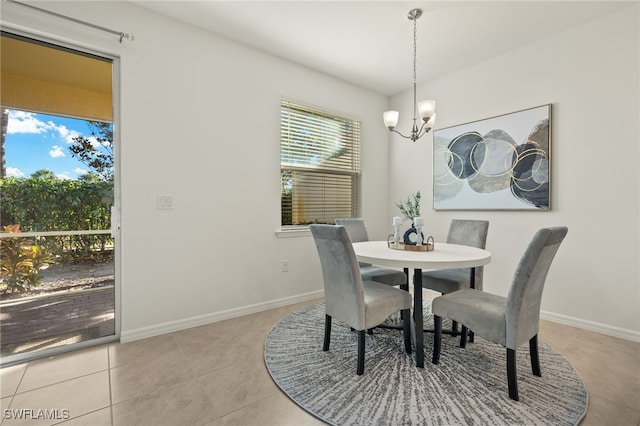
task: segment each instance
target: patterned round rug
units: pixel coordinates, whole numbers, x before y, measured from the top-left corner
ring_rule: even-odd
[[[478,337],[464,349],[458,347],[459,339],[443,335],[440,365],[431,364],[433,335],[425,332],[425,369],[416,369],[413,355],[405,354],[401,330],[375,329],[374,334],[366,336],[364,376],[356,376],[357,333],[338,321],[333,321],[330,350],[323,353],[324,305],[320,303],[305,307],[285,317],[267,335],[265,343],[265,363],[275,383],[298,405],[323,421],[335,425],[463,425],[476,424],[499,425],[574,425],[580,422],[588,407],[588,393],[583,381],[568,360],[539,339],[539,350],[542,378],[531,374],[528,345],[524,345],[517,354],[519,402],[509,399],[507,391],[506,362],[506,349]],[[432,325],[431,315],[425,311],[425,324]]]

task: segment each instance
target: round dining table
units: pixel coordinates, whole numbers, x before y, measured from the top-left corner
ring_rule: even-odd
[[[413,301],[414,341],[416,356],[416,366],[424,369],[424,350],[422,276],[422,270],[470,268],[470,287],[475,288],[475,268],[486,265],[491,262],[491,253],[486,250],[468,246],[435,242],[432,251],[423,251],[390,248],[388,241],[364,241],[352,244],[358,261],[386,267],[402,268],[409,278],[409,270],[413,269],[413,282],[414,288]]]

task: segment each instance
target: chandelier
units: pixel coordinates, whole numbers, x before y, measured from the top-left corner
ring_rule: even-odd
[[[414,108],[413,125],[409,137],[394,129],[398,121],[399,115],[399,111],[387,111],[383,113],[383,119],[385,124],[389,130],[398,134],[404,138],[410,139],[414,142],[432,129],[435,121],[435,100],[427,100],[416,102],[416,73],[417,67],[416,63],[417,43],[417,19],[421,17],[422,13],[422,9],[413,9],[408,14],[408,19],[413,21],[413,94]],[[420,128],[418,127],[418,115],[421,120]]]

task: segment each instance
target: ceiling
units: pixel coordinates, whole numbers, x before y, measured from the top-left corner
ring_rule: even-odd
[[[257,1],[151,1],[131,1],[140,6],[267,52],[274,55],[387,95],[393,95],[410,88],[412,84],[413,24],[407,17],[409,10],[417,7],[423,9],[423,16],[417,21],[418,85],[427,82],[533,42],[633,4],[637,1],[479,1]]]

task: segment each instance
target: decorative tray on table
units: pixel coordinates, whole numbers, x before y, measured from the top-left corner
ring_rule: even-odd
[[[389,234],[387,241],[388,248],[397,250],[416,251],[434,251],[434,240],[432,236],[429,236],[423,244],[419,245],[405,244],[404,242],[400,242],[394,243],[393,240],[394,234]]]

